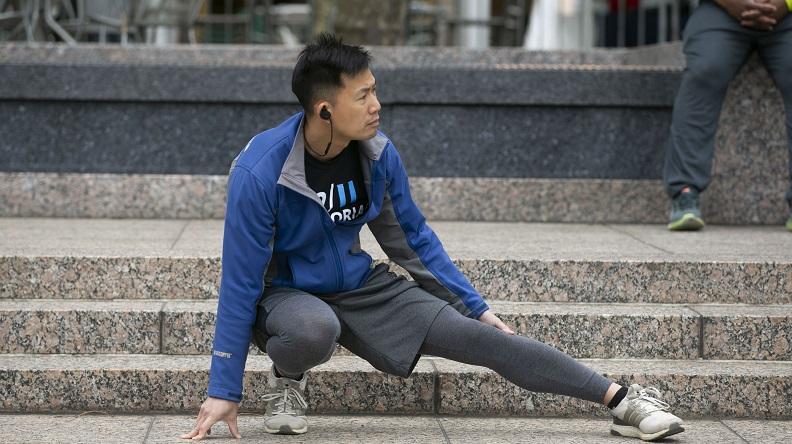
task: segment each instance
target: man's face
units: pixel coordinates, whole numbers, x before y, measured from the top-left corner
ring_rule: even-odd
[[[343,87],[337,90],[337,94],[332,109],[332,116],[333,130],[339,136],[352,140],[366,140],[375,136],[379,125],[379,113],[381,106],[377,98],[374,75],[367,69],[355,76],[349,76],[342,74]]]

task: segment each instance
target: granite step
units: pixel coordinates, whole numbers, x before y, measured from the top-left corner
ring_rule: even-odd
[[[747,306],[741,305],[613,304],[578,303],[540,303],[492,301],[492,309],[519,334],[546,342],[578,358],[627,358],[792,360],[792,348],[788,340],[792,335],[792,305]],[[0,353],[70,353],[210,354],[215,323],[216,301],[161,301],[119,300],[111,301],[76,300],[0,300]]]
[[[669,202],[660,179],[447,177],[413,176],[410,181],[412,196],[428,219],[442,221],[598,223],[638,224],[665,224],[667,220]],[[227,175],[128,174],[0,172],[0,217],[132,218],[155,219],[222,219],[225,211]],[[784,172],[778,180],[763,180],[744,191],[750,198],[734,190],[746,184],[733,184],[731,176],[722,180],[715,179],[702,200],[702,213],[709,224],[743,225],[783,225],[789,211],[783,197],[789,183]]]
[[[698,233],[669,233],[663,225],[640,225],[456,222],[430,222],[454,261],[481,293],[491,300],[599,302],[792,304],[792,236],[781,227],[739,226],[710,226]],[[0,218],[0,298],[89,299],[211,299],[217,297],[222,239],[222,220],[137,220],[34,218]],[[366,228],[361,234],[362,246],[381,262],[387,259]]]
[[[419,442],[423,444],[510,443],[537,442],[552,444],[568,443],[609,444],[616,442],[609,432],[611,420],[607,418],[463,417],[443,415],[312,415],[308,417],[309,433],[305,435],[269,435],[264,430],[264,413],[242,414],[238,418],[239,431],[245,443],[262,444],[369,444],[373,443],[412,444]],[[147,444],[185,442],[178,437],[195,426],[195,415],[151,414],[143,415],[105,414],[101,411],[88,414],[0,414],[0,441],[6,444],[27,444],[31,442],[105,444],[108,436],[113,436],[116,442]],[[675,443],[716,443],[725,444],[766,443],[784,443],[792,433],[792,421],[745,419],[709,419],[686,419],[686,432],[672,437]],[[224,423],[212,429],[212,443],[231,438],[227,427]]]
[[[152,412],[195,413],[204,398],[210,360],[207,356],[133,355],[0,355],[0,411],[14,413],[99,411],[133,413]],[[339,356],[310,371],[307,397],[312,413],[377,413],[470,415],[579,416],[606,415],[605,409],[597,405],[553,395],[530,393],[516,387],[488,369],[461,364],[437,358],[422,358],[411,377],[405,379],[380,373],[359,357]],[[783,418],[792,415],[792,362],[672,360],[596,360],[580,361],[617,381],[629,381],[658,387],[678,414],[688,417],[728,417]],[[270,362],[265,355],[248,359],[242,411],[262,411]]]

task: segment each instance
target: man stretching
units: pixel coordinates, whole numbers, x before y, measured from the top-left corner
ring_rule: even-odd
[[[395,146],[378,130],[380,105],[368,53],[360,47],[345,45],[330,35],[323,35],[302,51],[293,72],[292,89],[305,111],[254,137],[233,162],[229,180],[222,258],[222,274],[208,393],[193,430],[181,437],[202,440],[217,421],[226,421],[233,436],[239,437],[237,419],[245,363],[251,339],[272,358],[265,430],[270,433],[299,434],[307,432],[305,391],[308,370],[329,360],[337,342],[388,374],[408,378],[422,353],[489,368],[526,390],[567,395],[607,406],[614,417],[611,433],[651,440],[683,432],[681,419],[671,414],[656,389],[633,385],[628,389],[608,380],[551,346],[516,334],[493,313],[483,299],[452,262],[411,197],[406,172]],[[372,258],[360,248],[359,232],[366,223],[389,258],[408,271],[414,282],[392,274],[386,265],[372,266]]]

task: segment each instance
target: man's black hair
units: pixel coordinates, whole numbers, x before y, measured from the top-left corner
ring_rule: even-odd
[[[312,107],[315,102],[320,99],[330,100],[337,89],[343,86],[341,75],[355,76],[368,68],[371,60],[370,54],[361,47],[344,44],[341,39],[332,34],[324,33],[317,36],[315,42],[307,44],[301,53],[293,71],[292,82],[292,90],[308,115],[313,113]]]

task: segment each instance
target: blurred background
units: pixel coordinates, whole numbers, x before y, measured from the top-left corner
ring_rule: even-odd
[[[584,49],[598,47],[632,47],[679,40],[686,20],[699,0],[392,0],[382,1],[348,0],[0,0],[0,41],[63,42],[74,45],[83,42],[159,45],[184,44],[270,44],[298,47],[317,32],[330,31],[355,44],[391,46],[455,46],[468,48],[521,47],[528,49]]]

